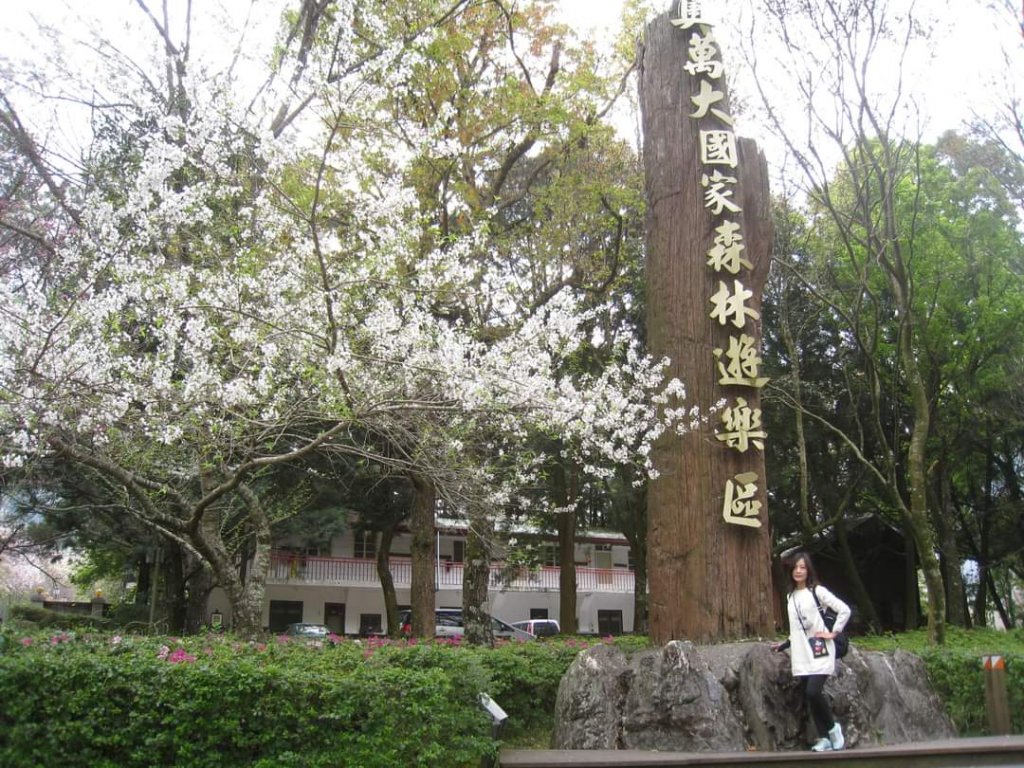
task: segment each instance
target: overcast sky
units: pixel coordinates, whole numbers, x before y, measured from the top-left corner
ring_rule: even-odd
[[[913,94],[925,116],[924,137],[930,140],[946,129],[957,127],[975,111],[992,112],[994,102],[1005,95],[1005,88],[995,84],[1002,63],[1000,52],[1003,47],[1014,48],[1024,56],[1024,42],[1012,24],[996,23],[997,16],[986,6],[1003,0],[916,0],[917,16],[924,22],[933,22],[931,59],[923,55],[907,66],[905,90]],[[126,19],[140,20],[141,16],[135,0],[0,0],[0,27],[30,28],[28,13],[38,13],[47,18],[59,18],[68,4],[83,14],[104,16],[104,31],[113,38],[126,27]],[[705,15],[718,22],[715,32],[725,48],[725,66],[740,88],[747,73],[737,48],[739,34],[729,26],[740,17],[749,0],[704,0]],[[624,0],[558,0],[564,16],[576,29],[608,34],[618,20]],[[193,30],[196,44],[204,42],[227,52],[230,48],[220,36],[226,25],[206,25]],[[223,7],[236,17],[250,7],[251,0],[199,0],[194,7],[206,10]],[[764,132],[742,117],[737,126],[739,132],[761,139]],[[0,53],[26,49],[8,33],[1,40]],[[653,8],[668,9],[670,0],[646,0]],[[36,55],[46,55],[47,44],[39,42],[32,46]],[[259,20],[270,26],[277,15],[264,12]],[[893,7],[905,6],[915,0],[888,0]],[[261,10],[272,6],[270,0],[261,0],[255,6]],[[183,8],[184,0],[173,0],[171,8]],[[1019,71],[1016,78],[1024,84],[1024,71]],[[254,54],[266,45],[253,44]]]

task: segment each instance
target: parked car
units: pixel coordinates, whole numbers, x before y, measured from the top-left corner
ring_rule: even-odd
[[[512,622],[512,626],[518,629],[528,632],[537,637],[547,637],[559,634],[560,630],[560,626],[557,620],[549,619],[535,619],[533,620]]]
[[[462,610],[455,608],[443,608],[435,610],[435,637],[461,637],[464,633]],[[495,638],[502,638],[520,640],[534,640],[535,636],[495,617],[491,617],[492,631]],[[411,610],[405,610],[399,613],[399,622],[402,634],[407,635],[411,633]]]
[[[288,636],[315,638],[326,638],[331,631],[325,626],[321,624],[305,623],[292,623],[286,629],[284,634]]]

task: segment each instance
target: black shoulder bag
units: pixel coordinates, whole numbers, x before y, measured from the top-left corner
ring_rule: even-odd
[[[812,594],[818,609],[822,616],[826,627],[830,631],[832,631],[837,617],[837,613],[832,608],[822,605],[818,599],[814,588],[812,586]],[[842,658],[848,653],[849,647],[849,638],[844,630],[837,634],[833,640],[836,654],[836,658]]]

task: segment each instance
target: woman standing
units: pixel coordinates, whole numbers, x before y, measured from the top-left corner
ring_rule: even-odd
[[[833,639],[846,626],[851,614],[849,607],[819,583],[810,557],[806,552],[798,551],[784,561],[783,565],[790,579],[792,589],[787,599],[790,634],[787,641],[773,645],[773,650],[780,651],[790,648],[793,677],[802,678],[805,697],[812,715],[819,738],[811,749],[816,752],[843,749],[845,742],[841,726],[833,717],[829,703],[823,692],[825,682],[835,669],[835,648]],[[826,628],[821,609],[832,608],[837,614],[832,631]]]

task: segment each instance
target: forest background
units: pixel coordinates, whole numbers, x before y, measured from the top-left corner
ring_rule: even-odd
[[[605,527],[626,534],[636,562],[638,628],[644,615],[645,483],[658,473],[647,458],[651,443],[705,416],[687,407],[684,382],[666,381],[645,352],[643,172],[634,125],[636,40],[657,6],[626,2],[616,30],[596,40],[552,14],[554,4],[420,0],[408,3],[265,2],[197,7],[121,2],[118,23],[65,18],[27,31],[26,54],[0,62],[0,453],[3,457],[1,564],[26,556],[44,574],[61,553],[79,553],[73,579],[84,588],[118,584],[161,552],[164,613],[172,629],[198,629],[207,592],[217,583],[230,595],[237,629],[256,632],[271,542],[286,532],[320,539],[347,524],[347,511],[386,548],[399,523],[414,531],[414,605],[431,615],[434,515],[463,518],[471,531],[466,606],[482,606],[491,557],[529,566],[540,553],[502,532],[526,524],[556,533],[568,553],[577,528]],[[945,625],[1017,624],[1024,576],[1021,207],[1024,202],[1024,125],[1017,89],[1023,45],[1019,9],[1008,1],[956,6],[935,3],[748,0],[718,25],[741,132],[762,141],[774,171],[776,244],[763,321],[771,533],[775,552],[830,536],[841,555],[846,531],[869,520],[895,532],[915,555],[902,588],[909,598],[925,582],[923,608],[933,640],[942,641]],[[965,121],[941,127],[921,85],[931,78],[965,111]],[[882,626],[864,589],[853,595],[867,627]],[[562,628],[572,632],[574,595],[565,593]],[[907,599],[906,626],[918,625],[917,600]],[[34,579],[5,578],[6,588],[22,592]]]

